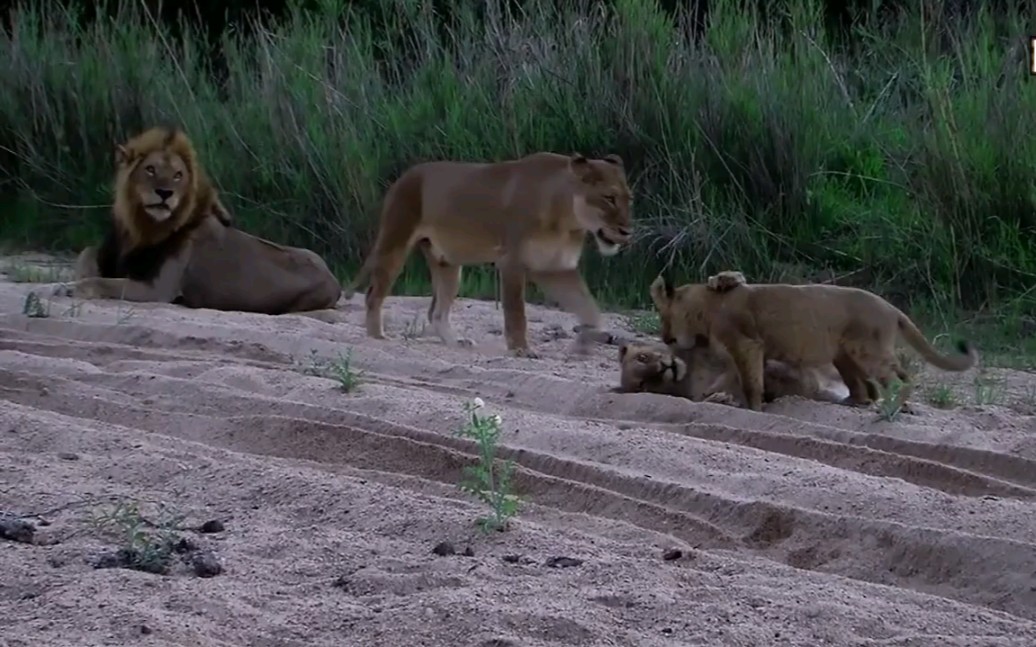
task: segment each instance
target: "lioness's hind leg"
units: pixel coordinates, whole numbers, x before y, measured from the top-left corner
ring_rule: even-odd
[[[500,267],[501,293],[501,299],[504,312],[504,330],[507,347],[511,354],[518,357],[537,358],[538,354],[528,348],[527,337],[527,322],[525,314],[525,287],[526,277],[524,269],[509,264],[505,264]]]
[[[537,272],[531,274],[532,279],[544,292],[547,296],[558,303],[562,309],[576,316],[578,323],[578,328],[576,348],[578,352],[587,353],[592,342],[612,343],[613,335],[600,330],[601,313],[585,281],[577,269],[549,272]]]
[[[387,250],[378,250],[378,262],[374,263],[370,273],[370,280],[366,293],[365,301],[366,309],[365,323],[368,336],[377,339],[385,339],[382,312],[383,304],[390,291],[393,284],[403,269],[408,251],[406,247]]]
[[[462,274],[462,266],[452,265],[436,259],[433,254],[429,243],[423,241],[420,247],[425,257],[430,271],[433,294],[428,312],[428,319],[433,332],[439,336],[445,345],[452,347],[474,345],[471,340],[457,337],[449,320],[450,311],[458,293]]]

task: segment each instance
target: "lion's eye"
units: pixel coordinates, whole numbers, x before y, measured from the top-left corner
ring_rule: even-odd
[[[183,175],[183,173],[179,171],[177,171],[174,175],[174,180],[178,181],[182,179]]]
[[[148,175],[155,175],[156,170],[154,166],[153,165],[149,165],[145,167],[145,170]]]
[[[614,206],[616,204],[616,200],[615,196],[611,195],[607,195],[603,197],[608,203]]]
[[[648,360],[647,356],[643,354],[639,354],[636,359],[641,362],[647,362]]]

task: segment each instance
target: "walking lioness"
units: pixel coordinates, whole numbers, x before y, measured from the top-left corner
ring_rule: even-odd
[[[528,277],[564,309],[574,314],[580,326],[579,345],[584,350],[600,327],[601,313],[578,269],[586,233],[591,233],[602,256],[614,256],[631,238],[631,196],[622,159],[615,154],[599,159],[542,152],[514,160],[492,163],[440,161],[417,164],[403,173],[387,191],[373,248],[346,295],[350,297],[369,276],[370,283],[366,295],[366,327],[369,337],[383,339],[382,305],[412,248],[419,245],[430,269],[433,293],[427,316],[432,330],[449,347],[472,342],[457,337],[449,321],[450,308],[457,297],[463,265],[495,263],[500,274],[505,336],[508,351],[517,356],[536,357],[528,347],[525,311],[525,284]]]

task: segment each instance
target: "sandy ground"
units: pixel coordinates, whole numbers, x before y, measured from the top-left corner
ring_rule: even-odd
[[[1036,645],[1036,427],[1031,409],[1034,380],[1026,374],[1002,373],[1003,403],[942,410],[918,402],[915,414],[888,423],[869,411],[795,399],[776,402],[761,413],[649,394],[619,395],[606,392],[617,380],[614,347],[598,346],[591,357],[569,356],[572,319],[557,310],[530,307],[530,339],[545,356],[537,360],[505,356],[501,312],[488,303],[459,300],[453,316],[458,332],[481,342],[475,349],[446,349],[435,337],[405,339],[401,334],[428,307],[426,298],[389,298],[389,341],[363,336],[361,296],[339,304],[341,323],[159,306],[44,298],[47,318],[22,315],[26,293],[47,287],[0,279],[0,509],[36,525],[34,542],[0,541],[0,645],[498,646],[583,645],[800,645],[964,646]],[[452,433],[462,422],[461,403],[478,395],[503,419],[502,453],[518,462],[516,489],[526,502],[510,530],[483,536],[473,522],[484,510],[455,486],[475,447]],[[138,502],[145,520],[162,526],[165,514],[183,515],[182,527],[219,519],[222,533],[179,532],[222,564],[222,574],[202,578],[178,560],[167,576],[123,568],[93,568],[99,556],[128,541],[95,521],[121,503]],[[335,380],[305,374],[313,355],[329,359],[349,348],[364,377],[358,390],[343,394]],[[582,560],[573,566],[546,565],[555,556]],[[456,555],[435,555],[439,542],[452,542]],[[974,376],[956,378],[964,399]],[[629,329],[618,315],[609,325]]]

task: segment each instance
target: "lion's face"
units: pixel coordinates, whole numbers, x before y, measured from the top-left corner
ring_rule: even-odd
[[[656,345],[640,344],[627,344],[620,347],[620,359],[621,369],[620,382],[623,388],[630,391],[640,391],[646,383],[667,384],[683,380],[687,373],[686,363],[672,354],[668,349]]]
[[[611,257],[630,241],[632,235],[631,192],[628,185],[622,160],[616,155],[609,155],[602,159],[590,159],[576,154],[571,161],[571,167],[578,183],[578,203],[575,212],[581,226],[592,232],[600,254]]]
[[[134,158],[124,154],[120,171],[126,174],[127,186],[132,197],[146,214],[157,223],[165,222],[175,213],[189,189],[190,183],[190,171],[184,160],[176,153],[166,150],[159,150]]]
[[[686,285],[676,288],[660,275],[650,286],[650,294],[659,316],[662,341],[668,345],[687,349],[707,343],[706,330],[704,324],[704,313],[705,301],[703,291],[709,288],[698,285]]]

